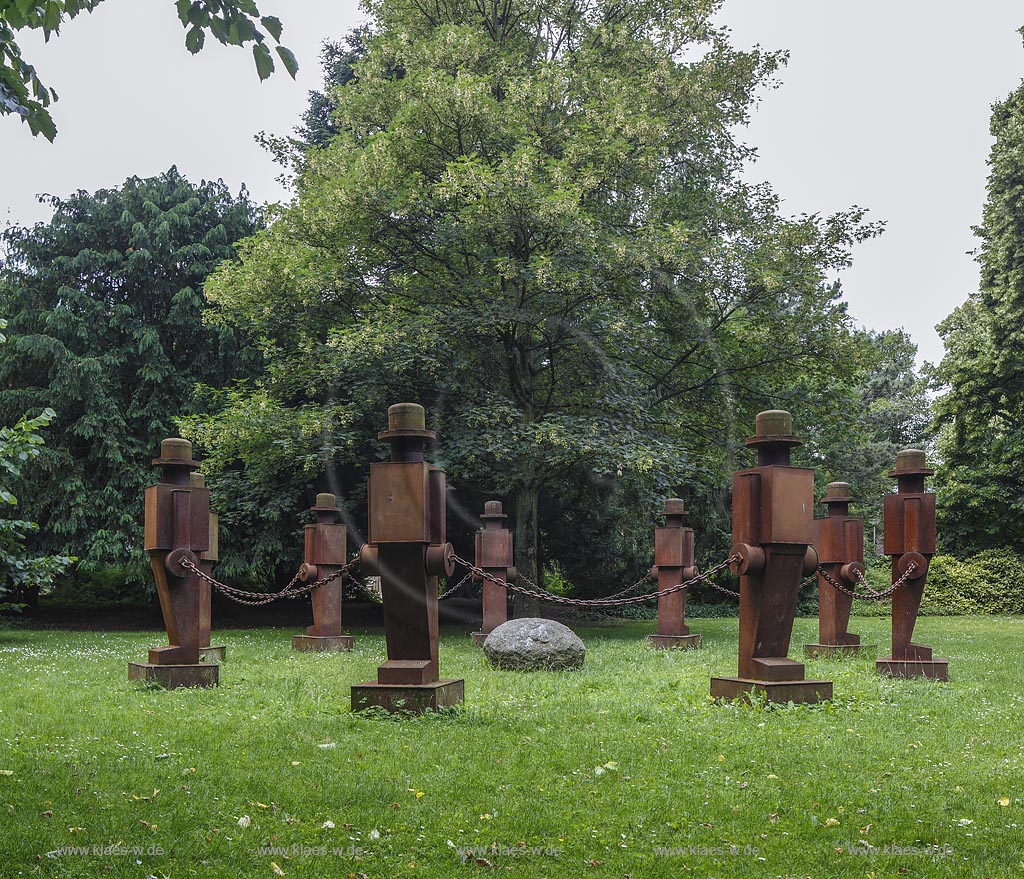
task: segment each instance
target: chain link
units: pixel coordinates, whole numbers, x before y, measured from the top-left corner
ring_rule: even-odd
[[[863,573],[859,569],[855,569],[855,577],[867,590],[869,594],[862,594],[848,588],[831,576],[823,567],[819,565],[817,571],[827,583],[843,594],[855,599],[867,601],[880,601],[888,598],[908,580],[917,568],[917,564],[911,561],[903,575],[886,590],[876,591],[869,586]]]
[[[301,576],[298,572],[284,588],[274,593],[249,592],[223,583],[208,575],[189,559],[184,559],[181,563],[182,567],[194,574],[233,601],[240,604],[253,607],[266,605],[282,598],[294,599],[308,594],[314,590],[346,575],[360,563],[358,553],[352,560],[324,578],[297,588],[297,584],[301,581]]]
[[[541,589],[527,578],[520,574],[517,580],[529,583],[532,588],[514,583],[507,583],[456,555],[454,559],[456,563],[461,564],[474,574],[515,592],[550,602],[579,607],[597,607],[620,606],[640,603],[678,592],[700,582],[712,582],[708,579],[738,560],[739,556],[731,556],[702,574],[666,589],[643,595],[613,599],[573,599],[551,593]]]
[[[455,593],[472,578],[473,572],[471,571],[453,586],[446,590],[445,592],[438,596],[438,601],[446,599]]]

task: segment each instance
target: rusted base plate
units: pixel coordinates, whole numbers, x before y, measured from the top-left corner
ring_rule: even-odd
[[[219,685],[219,666],[215,664],[159,665],[144,663],[130,662],[128,666],[128,681],[138,680],[159,685],[167,689],[174,689],[188,687],[211,687]]]
[[[292,640],[292,649],[302,652],[344,652],[351,651],[354,646],[354,637],[341,635],[337,636],[325,636],[293,635]]]
[[[479,632],[473,632],[471,635],[471,642],[473,647],[482,647],[484,642],[488,636],[489,633]]]
[[[713,698],[730,700],[739,698],[749,703],[752,690],[765,694],[767,702],[805,704],[822,702],[831,699],[833,694],[833,685],[832,681],[816,680],[782,681],[764,681],[726,677],[712,677],[711,682],[711,694]]]
[[[823,644],[813,643],[804,645],[804,654],[809,657],[816,657],[837,658],[862,655],[873,652],[877,649],[877,645],[853,644]]]
[[[353,711],[359,711],[372,707],[379,707],[390,713],[422,713],[456,705],[464,701],[464,679],[445,679],[425,684],[381,684],[373,682],[351,686],[351,702]]]
[[[880,673],[899,678],[908,678],[923,677],[943,681],[948,681],[948,659],[942,658],[934,658],[930,660],[900,660],[889,657],[876,659],[876,668]]]
[[[218,663],[226,661],[226,646],[209,646],[200,648],[200,663]]]
[[[697,649],[701,647],[702,641],[702,635],[694,633],[687,635],[667,635],[651,634],[647,636],[648,645],[654,649],[660,650],[675,649]]]

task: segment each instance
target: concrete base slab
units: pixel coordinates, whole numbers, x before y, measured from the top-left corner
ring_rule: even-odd
[[[293,635],[292,640],[292,648],[297,651],[304,652],[344,652],[351,651],[354,646],[354,637],[342,635],[336,636],[325,636]]]
[[[696,633],[685,635],[669,635],[651,634],[647,636],[647,642],[650,647],[657,650],[678,649],[697,649],[701,647],[702,641],[702,636]]]
[[[830,658],[837,658],[862,655],[872,653],[877,649],[877,645],[851,644],[824,644],[812,643],[804,645],[804,654],[809,657]]]
[[[379,707],[390,713],[423,713],[445,707],[449,707],[462,703],[464,699],[464,679],[445,679],[423,684],[383,684],[372,682],[351,686],[351,699],[352,711],[359,711],[373,707]]]
[[[833,694],[833,685],[832,681],[816,680],[782,681],[767,681],[728,677],[712,677],[711,682],[711,694],[713,698],[726,700],[739,699],[749,702],[753,691],[764,694],[769,703],[779,703],[812,704],[830,700]]]
[[[158,665],[150,663],[130,662],[128,666],[128,681],[137,680],[158,685],[168,689],[174,689],[188,687],[211,687],[219,685],[219,665],[205,663],[182,665]]]
[[[479,632],[473,632],[471,635],[471,644],[475,647],[482,647],[489,633]]]
[[[200,648],[200,663],[218,663],[226,661],[226,646],[221,645],[219,646],[209,646]]]
[[[876,670],[880,673],[899,678],[910,678],[921,677],[948,682],[948,659],[942,658],[934,658],[930,660],[904,660],[888,657],[876,659]]]

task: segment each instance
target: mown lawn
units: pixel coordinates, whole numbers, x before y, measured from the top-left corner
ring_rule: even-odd
[[[177,877],[200,876],[384,877],[501,875],[530,877],[937,876],[1012,877],[1024,873],[1024,665],[1019,660],[1024,621],[1019,618],[931,618],[920,621],[917,637],[950,659],[950,684],[878,677],[870,659],[809,661],[808,674],[834,679],[836,699],[828,706],[767,709],[709,702],[711,673],[735,674],[736,619],[695,620],[706,641],[702,652],[654,653],[641,642],[651,623],[579,631],[590,648],[583,671],[530,675],[492,671],[462,632],[443,635],[442,674],[466,678],[466,704],[459,710],[427,717],[397,719],[349,713],[349,685],[371,679],[384,650],[381,633],[358,633],[356,652],[332,655],[294,654],[286,629],[220,633],[229,650],[218,690],[160,692],[126,682],[126,663],[163,639],[159,634],[0,630],[0,875]],[[858,619],[852,628],[888,648],[888,620]],[[798,621],[792,655],[817,633],[815,619]]]

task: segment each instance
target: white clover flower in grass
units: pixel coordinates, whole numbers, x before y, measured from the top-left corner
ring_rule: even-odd
[[[251,824],[251,819],[248,815],[244,815],[239,817],[237,821],[238,826],[242,828],[248,828]]]

